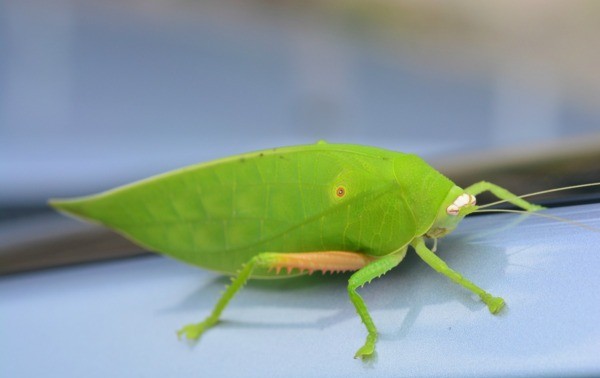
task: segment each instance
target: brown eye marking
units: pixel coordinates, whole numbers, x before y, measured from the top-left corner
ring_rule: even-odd
[[[336,189],[336,196],[340,198],[344,197],[346,193],[346,191],[344,187],[341,186]]]

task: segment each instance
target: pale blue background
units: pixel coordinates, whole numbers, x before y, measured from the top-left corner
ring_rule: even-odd
[[[374,145],[404,152],[414,152],[429,158],[506,146],[525,146],[572,137],[594,136],[600,134],[600,106],[581,103],[569,93],[567,80],[543,64],[549,59],[531,63],[520,55],[494,59],[491,66],[483,68],[465,57],[459,40],[433,47],[415,35],[398,34],[391,45],[369,37],[370,31],[328,19],[255,1],[136,1],[30,0],[26,1],[0,0],[0,205],[43,205],[47,198],[88,194],[189,164],[253,150],[325,140]],[[449,60],[464,59],[461,69],[444,64],[445,55]]]

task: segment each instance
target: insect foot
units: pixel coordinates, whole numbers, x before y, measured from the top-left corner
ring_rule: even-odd
[[[194,324],[190,324],[185,326],[177,332],[178,338],[184,337],[189,340],[198,340],[205,331],[213,326],[215,322],[212,322],[208,319],[202,322]]]
[[[375,347],[376,337],[372,338],[370,334],[366,342],[355,354],[354,358],[358,358],[365,359],[372,357],[373,354],[375,350]]]
[[[505,306],[505,302],[502,298],[498,297],[494,297],[487,293],[486,294],[481,297],[481,298],[487,306],[489,310],[492,314],[496,314]]]

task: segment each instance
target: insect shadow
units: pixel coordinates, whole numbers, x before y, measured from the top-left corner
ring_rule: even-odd
[[[356,312],[348,298],[346,286],[351,273],[322,276],[319,272],[309,276],[301,276],[278,280],[252,280],[236,297],[221,319],[219,327],[239,328],[292,329],[327,328],[349,319],[357,318]],[[395,330],[380,328],[380,340],[400,340],[407,335],[424,307],[458,301],[471,311],[483,311],[490,316],[485,305],[474,298],[472,294],[431,269],[410,249],[405,260],[396,268],[359,290],[372,314],[377,325],[378,310],[398,310],[399,327]],[[479,242],[471,243],[466,236],[450,236],[441,241],[437,254],[452,267],[485,288],[504,277],[509,257],[505,249]],[[199,321],[212,309],[213,301],[230,281],[228,277],[221,276],[200,287],[178,304],[162,311],[169,312],[197,312]],[[264,321],[254,321],[242,320],[235,312],[261,307],[266,313],[271,308],[277,309],[319,310],[330,314],[311,321],[304,319],[278,322],[275,314]]]

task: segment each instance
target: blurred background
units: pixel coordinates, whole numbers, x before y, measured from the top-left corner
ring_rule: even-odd
[[[145,0],[95,1],[69,0],[0,0],[0,220],[0,250],[11,254],[37,237],[60,234],[66,226],[47,210],[46,199],[88,194],[189,164],[238,153],[277,146],[328,141],[366,144],[420,154],[462,186],[486,178],[520,193],[559,186],[598,181],[600,154],[600,2],[591,1],[356,1],[167,1]],[[55,217],[34,227],[31,216],[42,214]],[[589,202],[590,193],[578,198]]]

